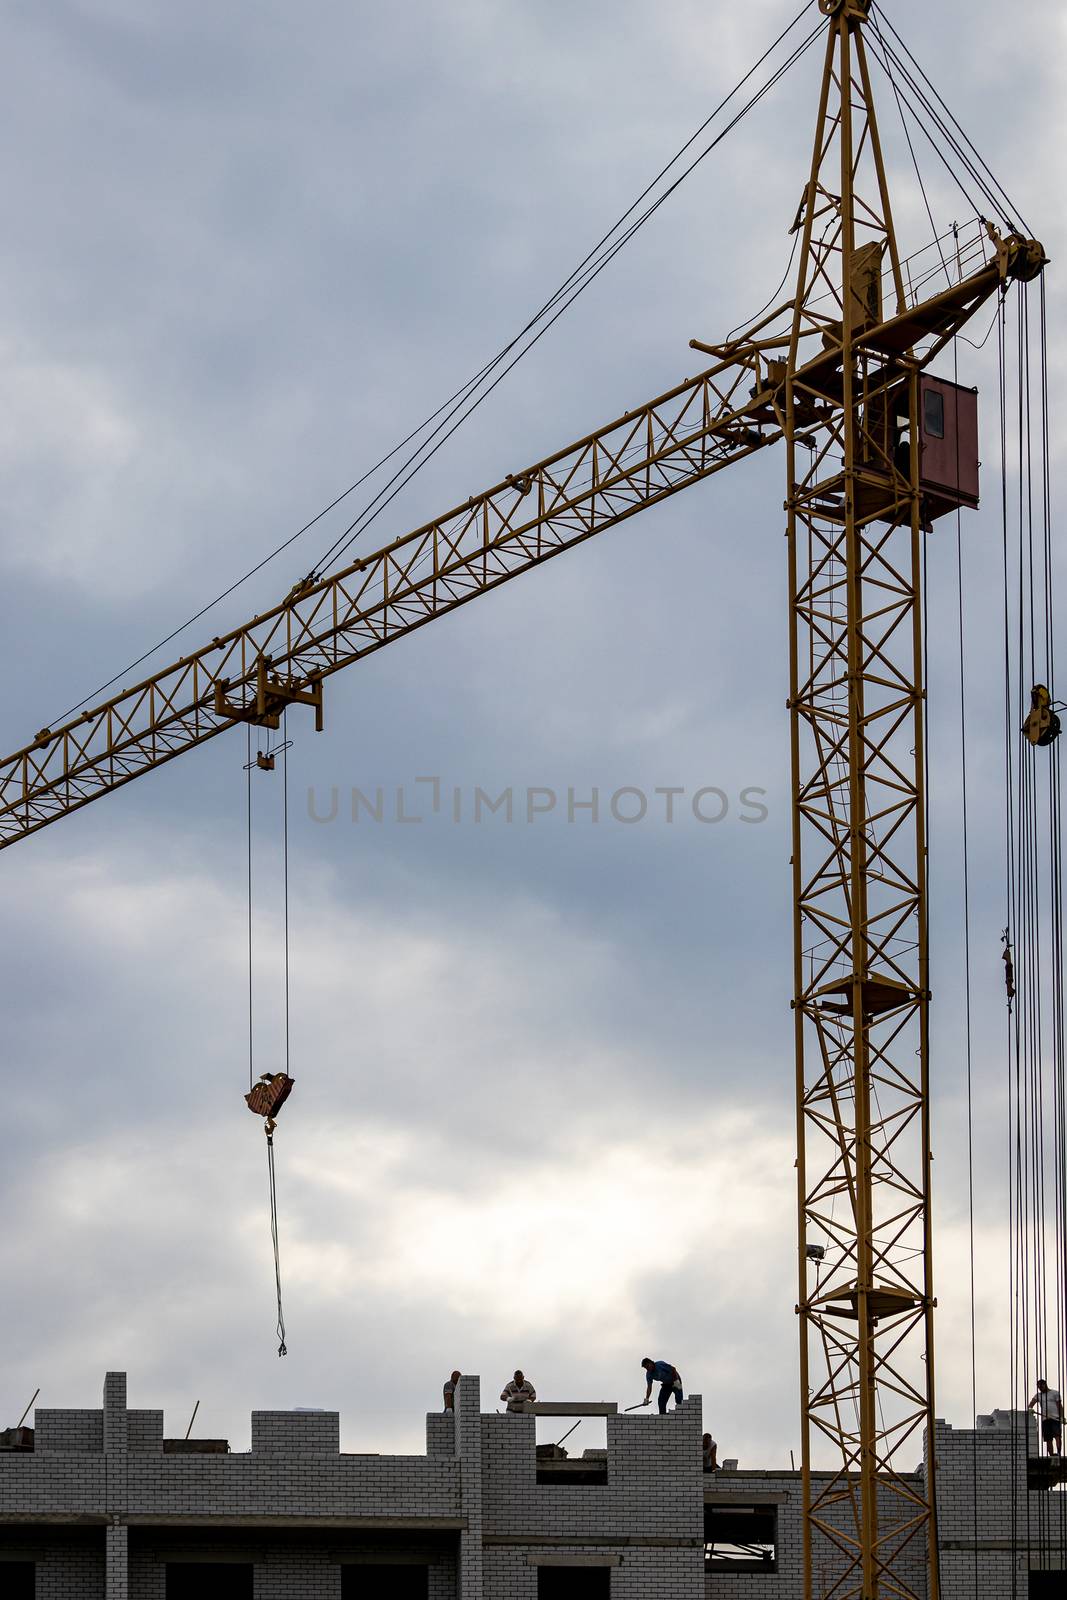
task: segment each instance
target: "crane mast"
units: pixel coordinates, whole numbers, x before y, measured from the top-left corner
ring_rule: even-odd
[[[798,1219],[798,1247],[805,1595],[922,1600],[938,1595],[929,1121],[929,987],[925,815],[922,541],[934,518],[975,499],[927,482],[923,464],[925,370],[983,303],[1046,264],[1038,242],[989,228],[992,257],[922,301],[905,291],[863,39],[871,0],[818,0],[828,26],[812,165],[796,221],[800,259],[795,296],[722,346],[690,341],[715,359],[706,370],[341,570],[297,584],[277,606],[53,730],[47,727],[0,765],[0,850],[243,721],[275,728],[287,704],[310,704],[322,728],[324,682],[335,672],[599,533],[784,438],[786,450]],[[926,1429],[930,1452],[921,1488],[910,1469]]]
[[[800,1352],[805,1591],[863,1598],[939,1594],[934,1441],[934,1294],[930,1207],[929,1010],[922,540],[935,518],[969,503],[959,472],[962,399],[954,384],[931,391],[956,437],[956,484],[941,494],[924,478],[925,369],[976,307],[961,291],[908,307],[863,37],[872,0],[819,0],[830,21],[811,169],[798,220],[800,260],[784,388],[789,569],[790,692]],[[1041,246],[1015,235],[995,242],[1002,279],[1034,277],[1045,263]],[[910,1469],[926,1435],[928,1457],[921,1489]],[[803,361],[802,340],[818,334],[823,354]],[[816,1455],[833,1463],[817,1473]]]
[[[830,1570],[839,1596],[916,1595],[914,1548],[925,1546],[925,1592],[939,1593],[934,1438],[933,1268],[931,1246],[923,647],[920,599],[922,516],[918,364],[908,343],[894,353],[859,341],[881,318],[882,267],[885,262],[898,317],[907,308],[862,34],[868,2],[822,3],[831,18],[811,171],[800,219],[800,263],[785,390],[791,665],[790,686],[800,1345],[805,1594],[827,1590]],[[923,1490],[897,1465],[902,1446],[917,1454],[925,1431],[930,1444]],[[806,372],[798,359],[801,337],[810,328],[822,333],[829,359]],[[812,1458],[828,1443],[833,1468],[816,1477]],[[822,424],[817,442],[804,432],[813,411]]]

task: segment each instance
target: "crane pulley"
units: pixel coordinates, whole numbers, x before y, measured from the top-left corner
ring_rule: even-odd
[[[1011,942],[1009,936],[1009,929],[1005,928],[1002,934],[1002,958],[1004,965],[1004,977],[1007,1002],[1009,1009],[1016,996],[1014,961]]]
[[[1031,707],[1021,730],[1032,745],[1044,748],[1054,743],[1061,733],[1061,720],[1054,706],[1050,691],[1045,685],[1038,683],[1031,690]]]

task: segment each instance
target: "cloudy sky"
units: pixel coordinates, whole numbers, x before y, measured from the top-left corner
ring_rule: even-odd
[[[167,1407],[167,1431],[182,1431],[197,1398],[200,1428],[245,1448],[253,1406],[339,1407],[347,1448],[415,1450],[451,1367],[482,1373],[491,1398],[518,1362],[546,1396],[639,1400],[642,1355],[670,1358],[704,1401],[724,1454],[771,1467],[797,1448],[782,458],[769,451],[329,682],[326,735],[290,722],[293,1095],[276,1136],[289,1357],[277,1360],[262,1129],[241,1103],[247,1075],[244,739],[225,737],[5,853],[1,862],[5,1073],[3,1423],[14,1422],[37,1385],[45,1405],[96,1405],[105,1367],[129,1370],[131,1403]],[[7,0],[3,62],[2,466],[3,750],[13,750],[148,648],[331,501],[510,338],[791,19],[800,2],[544,0],[163,4],[158,0]],[[722,337],[775,291],[807,166],[820,62],[815,51],[693,176],[374,527],[376,545],[698,370],[688,339]],[[964,522],[974,889],[979,1410],[1009,1397],[1001,979],[1001,684],[993,637],[1001,536],[996,496]],[[1064,14],[1057,3],[893,0],[885,8],[1058,263],[1064,256]],[[956,640],[939,627],[931,641],[935,1130],[940,1412],[962,1426],[970,1413]],[[474,789],[614,790],[718,786],[731,808],[715,826],[653,807],[641,824],[552,815],[469,820]],[[279,777],[255,782],[256,1071],[282,1065]],[[176,655],[278,599],[330,542],[317,528],[168,650]],[[902,230],[911,249],[930,235],[888,93],[882,108]],[[983,387],[987,488],[996,484],[995,350],[963,350],[961,377]],[[947,617],[956,596],[953,534],[930,541],[931,614]],[[963,215],[962,199],[924,147],[916,147],[939,225]],[[399,824],[394,795],[425,814],[431,774],[462,808]],[[349,819],[352,787],[388,796],[382,823]],[[1055,265],[1047,280],[1054,357],[1062,351],[1064,292]],[[1054,470],[1064,459],[1063,391],[1053,360]],[[744,821],[746,788],[765,790],[766,820]]]

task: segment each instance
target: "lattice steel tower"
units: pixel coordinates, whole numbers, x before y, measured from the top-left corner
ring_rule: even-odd
[[[918,1491],[912,1473],[926,1427],[932,1440],[934,1380],[928,1093],[928,1001],[923,676],[920,565],[924,515],[920,452],[921,364],[912,349],[928,330],[909,319],[863,40],[870,0],[819,0],[830,21],[811,173],[800,214],[800,265],[786,385],[791,669],[795,1017],[798,1150],[801,1389],[806,1593],[913,1595],[902,1569],[926,1545],[928,1595],[938,1595],[933,1473]],[[799,341],[810,331],[822,335],[826,356],[803,364]],[[896,303],[882,310],[883,277]],[[830,1458],[831,1470],[813,1478],[813,1465]],[[884,318],[902,321],[887,339]],[[874,345],[862,337],[883,325]],[[904,1448],[907,1473],[895,1465]]]

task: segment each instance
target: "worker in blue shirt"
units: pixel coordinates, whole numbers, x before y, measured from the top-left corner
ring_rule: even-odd
[[[641,1363],[647,1382],[646,1395],[642,1405],[650,1404],[653,1385],[659,1382],[658,1408],[661,1415],[666,1413],[669,1399],[674,1396],[676,1409],[681,1403],[683,1398],[681,1377],[676,1368],[667,1362],[645,1357]]]

